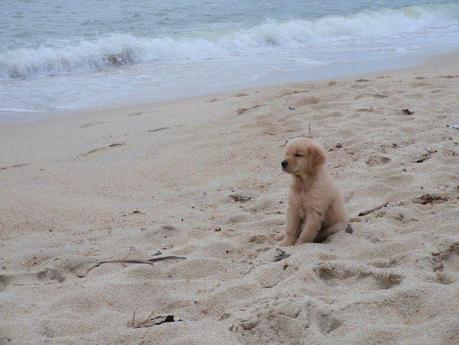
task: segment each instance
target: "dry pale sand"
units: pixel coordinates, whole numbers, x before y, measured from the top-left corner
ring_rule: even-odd
[[[245,91],[240,93],[55,118],[35,123],[0,125],[0,344],[326,344],[424,344],[459,345],[459,131],[446,126],[459,121],[459,65],[457,56],[449,56],[415,69],[341,81],[328,81]],[[284,229],[288,176],[281,172],[280,163],[286,139],[306,134],[311,123],[311,135],[329,151],[328,166],[344,195],[354,233],[338,233],[325,243],[280,248],[272,236]],[[158,258],[157,254],[185,256],[186,260],[172,259],[149,264],[107,263],[86,272],[98,260]],[[158,324],[157,315],[172,315],[180,321]],[[357,214],[385,203],[389,204],[362,217]],[[135,328],[129,322],[136,311]],[[141,324],[152,313],[151,320]]]

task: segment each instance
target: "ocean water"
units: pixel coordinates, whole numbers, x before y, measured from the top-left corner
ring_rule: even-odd
[[[200,95],[271,83],[335,77],[393,67],[409,63],[420,57],[457,50],[459,46],[459,1],[387,0],[244,0],[169,0],[0,0],[0,120],[27,120],[58,112],[147,102]]]

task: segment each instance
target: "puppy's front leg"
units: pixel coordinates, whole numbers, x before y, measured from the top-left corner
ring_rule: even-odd
[[[281,242],[281,246],[289,246],[294,244],[298,236],[300,229],[300,225],[302,221],[301,217],[298,212],[296,208],[289,205],[287,212],[287,224],[283,241]]]
[[[321,228],[321,217],[316,213],[309,214],[308,212],[306,219],[306,222],[304,227],[296,242],[296,244],[300,244],[313,242],[314,238],[315,239],[319,232]]]

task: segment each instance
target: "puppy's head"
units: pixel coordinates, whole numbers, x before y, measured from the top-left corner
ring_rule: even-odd
[[[306,175],[310,176],[314,176],[322,165],[323,165],[326,159],[326,154],[322,148],[316,144],[311,139],[305,138],[296,138],[288,142],[284,159],[281,163],[283,171],[298,176]]]

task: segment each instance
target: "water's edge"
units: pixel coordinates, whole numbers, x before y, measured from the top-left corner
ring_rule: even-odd
[[[196,91],[186,95],[177,95],[163,98],[140,102],[129,102],[115,105],[74,110],[37,113],[31,118],[29,113],[15,113],[14,118],[1,118],[0,123],[30,123],[49,120],[56,118],[71,116],[77,116],[80,114],[89,114],[93,112],[109,112],[116,109],[145,108],[157,104],[172,103],[192,99],[196,99],[216,97],[222,97],[234,92],[249,92],[254,89],[279,87],[312,82],[321,82],[333,80],[344,80],[352,78],[366,77],[369,78],[386,73],[403,73],[407,71],[414,71],[420,69],[424,66],[436,65],[438,62],[452,57],[459,60],[459,47],[448,51],[438,52],[435,54],[417,54],[384,60],[364,61],[359,63],[337,64],[324,67],[324,66],[291,72],[281,72],[278,74],[252,82],[242,87],[230,88],[213,92],[202,92]]]

